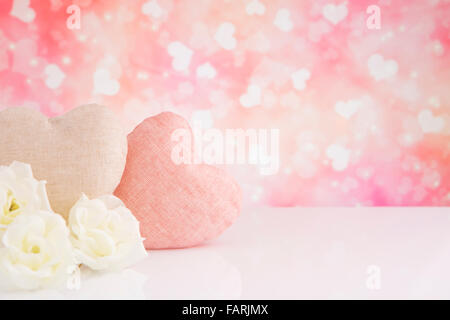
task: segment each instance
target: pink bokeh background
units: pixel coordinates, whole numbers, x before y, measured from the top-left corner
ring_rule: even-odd
[[[40,110],[48,116],[59,115],[79,105],[93,102],[107,105],[118,114],[129,131],[144,118],[167,110],[177,112],[191,121],[200,121],[207,128],[280,128],[280,169],[276,175],[262,176],[256,167],[235,166],[228,168],[242,186],[246,201],[276,206],[331,205],[416,205],[449,206],[450,199],[450,0],[395,1],[391,0],[367,1],[317,0],[313,1],[225,0],[144,0],[126,1],[0,0],[0,108],[23,106]],[[380,29],[367,27],[367,7],[375,4],[381,12]],[[73,15],[65,10],[74,3],[80,10],[80,29],[70,29],[66,22]]]

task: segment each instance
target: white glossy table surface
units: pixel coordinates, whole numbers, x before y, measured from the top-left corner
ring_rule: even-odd
[[[30,298],[57,299],[278,299],[355,298],[370,299],[393,298],[450,298],[450,208],[247,208],[236,223],[219,238],[203,246],[189,249],[150,251],[148,258],[134,267],[115,274],[103,274],[83,273],[80,290],[44,291],[0,294],[0,299]]]

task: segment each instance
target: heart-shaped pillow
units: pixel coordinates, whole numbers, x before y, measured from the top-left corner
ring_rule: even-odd
[[[145,239],[144,245],[148,249],[177,248],[194,246],[217,236],[233,223],[240,213],[241,197],[241,191],[234,179],[218,168],[209,165],[183,164],[178,165],[173,162],[171,156],[172,151],[177,142],[172,141],[171,136],[174,130],[183,128],[191,131],[188,123],[181,117],[169,112],[165,112],[156,116],[148,118],[135,128],[128,136],[128,153],[126,167],[121,181],[114,194],[122,199],[126,205],[140,221],[141,233]]]
[[[72,110],[62,116],[49,119],[35,110],[24,108],[9,108],[0,112],[0,165],[9,165],[13,160],[29,163],[36,178],[47,181],[47,190],[52,209],[66,217],[71,207],[79,198],[83,192],[90,198],[112,193],[120,181],[125,166],[127,150],[127,143],[126,136],[121,124],[112,111],[105,107],[96,105],[85,105]]]

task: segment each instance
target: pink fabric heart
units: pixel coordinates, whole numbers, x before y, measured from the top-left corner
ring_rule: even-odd
[[[128,152],[126,166],[121,182],[115,191],[115,195],[122,199],[126,205],[130,209],[140,222],[142,235],[145,239],[144,245],[148,249],[178,248],[194,246],[219,235],[236,220],[240,212],[241,200],[241,191],[234,179],[221,169],[207,165],[188,165],[184,164],[176,165],[171,158],[172,149],[178,143],[171,140],[171,136],[174,130],[181,128],[191,129],[185,119],[168,111],[153,117],[147,118],[128,135]]]

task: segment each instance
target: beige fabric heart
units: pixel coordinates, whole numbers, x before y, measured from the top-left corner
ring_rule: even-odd
[[[37,111],[24,108],[9,108],[0,112],[0,165],[8,165],[15,160],[31,164],[36,179],[47,181],[47,190],[52,207],[54,211],[66,217],[71,207],[83,193],[92,198],[112,193],[120,181],[125,166],[127,151],[127,138],[121,124],[112,111],[105,107],[97,105],[83,105],[61,116],[49,119]]]

